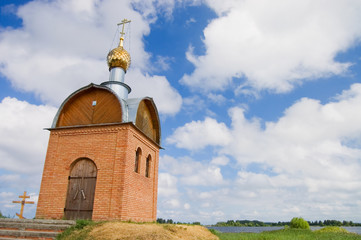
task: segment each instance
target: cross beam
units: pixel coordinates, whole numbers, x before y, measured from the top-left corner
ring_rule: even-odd
[[[21,196],[18,197],[23,199],[21,200],[23,201],[13,201],[13,203],[21,203],[21,207],[20,214],[16,213],[16,214],[19,218],[20,219],[24,219],[23,214],[25,204],[34,204],[34,201],[26,201],[26,198],[30,198],[31,197],[26,195],[26,191],[23,192],[25,193]]]
[[[125,24],[132,22],[130,21],[132,20],[124,19],[119,23],[116,25],[120,26],[118,25],[123,25],[122,27],[122,31],[120,32],[121,38],[120,36],[120,41],[119,46],[123,46],[123,43],[125,32],[124,33]]]

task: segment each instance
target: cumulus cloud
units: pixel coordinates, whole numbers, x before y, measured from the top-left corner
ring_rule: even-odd
[[[125,1],[107,0],[103,1],[95,0],[87,1],[63,0],[56,0],[51,2],[37,1],[32,1],[18,8],[15,13],[23,22],[22,27],[15,29],[10,28],[2,29],[0,33],[0,73],[7,78],[16,89],[33,93],[47,104],[58,105],[73,91],[92,82],[98,84],[108,80],[108,71],[105,59],[108,51],[116,45],[111,46],[111,39],[121,16],[131,19],[131,30],[127,31],[125,46],[130,53],[132,58],[131,69],[137,73],[151,71],[149,61],[150,55],[144,50],[143,37],[150,32],[149,24],[155,20],[147,15],[156,16],[157,9],[153,8],[151,13],[147,12],[134,10],[132,5],[134,2],[130,0]],[[159,111],[163,114],[173,114],[179,110],[181,102],[181,98],[178,92],[172,87],[164,76],[150,76],[143,74],[138,78],[148,80],[148,85],[153,83],[157,88],[149,96],[159,99]],[[134,85],[133,89],[136,93],[138,88],[143,89],[142,85]],[[168,4],[158,3],[158,6],[168,6]],[[148,5],[155,4],[151,1],[146,1]],[[168,103],[175,103],[172,108]]]
[[[155,21],[157,17],[156,13],[161,13],[165,15],[166,17],[171,18],[172,13],[174,8],[176,4],[176,0],[163,0],[159,1],[151,0],[133,0],[132,2],[132,6],[139,11],[142,12],[145,17],[153,22]]]
[[[185,203],[183,207],[184,207],[185,210],[189,210],[191,207],[191,205],[187,203]]]
[[[286,110],[283,116],[276,122],[266,122],[264,131],[257,122],[247,120],[244,116],[242,109],[234,108],[230,110],[233,128],[233,137],[234,141],[227,147],[226,151],[233,154],[241,164],[246,164],[253,162],[257,162],[265,164],[271,162],[274,171],[278,172],[303,169],[302,166],[310,166],[322,168],[322,166],[333,169],[338,172],[342,170],[347,171],[354,165],[358,165],[357,161],[360,156],[360,151],[361,145],[357,145],[361,131],[361,126],[357,123],[361,118],[361,114],[356,110],[361,101],[361,84],[354,84],[350,90],[344,92],[343,96],[354,96],[349,98],[339,97],[344,100],[330,102],[323,105],[318,101],[312,99],[304,98],[300,100]],[[333,166],[328,166],[328,161],[332,161]],[[313,174],[318,175],[317,170]],[[263,150],[258,152],[259,148]]]
[[[197,161],[187,157],[185,158],[176,158],[166,155],[161,157],[160,162],[160,171],[165,172],[172,175],[177,177],[181,185],[186,186],[217,186],[226,184],[227,182],[223,177],[221,170],[218,166],[205,161],[203,162]]]
[[[360,1],[356,0],[341,1],[337,0],[326,2],[322,0],[288,1],[247,0],[243,1],[226,0],[221,2],[217,1],[205,1],[218,15],[204,30],[204,43],[206,50],[205,54],[198,56],[193,53],[194,47],[190,47],[187,53],[187,59],[195,65],[195,70],[189,74],[185,74],[181,80],[184,84],[204,90],[214,90],[229,87],[236,77],[236,93],[244,93],[257,92],[261,90],[270,90],[276,92],[288,92],[296,85],[309,80],[345,73],[352,62],[340,62],[335,59],[337,55],[351,47],[361,39],[361,26],[357,23],[361,21],[361,17],[358,10],[361,6]]]
[[[171,136],[166,139],[166,142],[170,144],[175,144],[177,147],[184,148],[191,150],[202,149],[208,145],[217,146],[223,146],[228,144],[231,140],[231,136],[225,124],[223,123],[219,123],[215,120],[211,118],[207,117],[204,121],[193,121],[189,123],[182,127],[177,128]]]
[[[183,183],[187,185],[194,186],[213,186],[225,183],[220,168],[215,166],[210,166],[206,167],[202,166],[202,168],[197,171],[196,172],[196,173],[189,176],[187,176],[183,177]]]
[[[228,164],[229,162],[229,158],[223,155],[222,156],[218,156],[214,158],[211,160],[211,164],[216,165],[224,166]]]
[[[174,198],[170,199],[169,199],[163,202],[163,204],[166,206],[164,207],[171,208],[179,208],[180,206],[180,201],[178,199]]]
[[[57,109],[53,107],[45,105],[36,106],[24,101],[20,101],[15,98],[6,97],[0,103],[0,137],[0,169],[0,208],[6,216],[14,214],[13,209],[18,206],[10,202],[17,199],[12,191],[22,194],[25,189],[31,197],[31,201],[37,201],[37,196],[33,191],[37,192],[40,185],[40,180],[44,164],[47,144],[49,136],[49,132],[44,130],[44,128],[50,127]],[[26,207],[25,214],[26,218],[34,213],[36,205]]]
[[[3,198],[12,198],[14,195],[14,193],[10,192],[0,192],[0,197]]]
[[[227,101],[227,100],[223,95],[210,93],[207,97],[213,102],[217,104],[217,105],[221,105]]]
[[[173,115],[177,113],[181,109],[182,103],[182,98],[178,91],[170,85],[168,81],[164,76],[160,76],[156,75],[151,76],[148,74],[142,74],[139,69],[135,69],[128,72],[126,76],[126,81],[132,86],[134,91],[128,97],[142,97],[146,96],[153,97],[159,112],[164,114]]]
[[[1,208],[0,212],[5,216],[7,216],[11,217],[6,210],[9,209],[15,208],[15,204],[11,204],[13,200],[15,200],[17,196],[12,192],[8,192],[2,191],[4,192],[0,192],[0,204]]]
[[[37,106],[28,103],[24,101],[20,101],[14,98],[6,97],[0,104],[0,135],[3,136],[0,140],[0,153],[1,159],[0,164],[0,168],[11,171],[14,173],[41,173],[43,165],[49,133],[43,129],[50,126],[53,118],[56,112],[56,108],[44,105]],[[10,178],[17,178],[13,175],[6,175]],[[4,175],[1,180],[6,180]]]
[[[228,180],[223,178],[222,170],[219,166],[208,161],[201,161],[187,157],[183,157],[176,158],[168,155],[160,156],[159,175],[159,194],[158,203],[159,216],[163,218],[171,218],[183,221],[182,219],[188,219],[185,221],[199,221],[211,223],[214,219],[220,220],[221,216],[214,216],[211,212],[219,210],[217,206],[222,206],[221,202],[215,201],[218,199],[217,194],[224,196],[224,192],[214,190],[210,192],[202,191],[203,188],[208,189],[221,188],[229,184]],[[214,207],[217,209],[210,209]]]
[[[353,84],[350,89],[344,91],[331,101],[323,104],[314,99],[304,98],[296,102],[285,111],[283,116],[274,122],[266,122],[262,125],[259,119],[247,119],[244,114],[244,109],[237,107],[231,108],[229,112],[232,122],[229,127],[212,119],[190,123],[175,130],[169,141],[179,147],[185,148],[193,151],[200,150],[207,146],[218,146],[218,155],[227,157],[216,157],[210,162],[216,166],[221,166],[228,163],[229,156],[238,162],[238,171],[233,183],[230,187],[231,191],[225,191],[221,197],[219,192],[204,192],[203,196],[212,197],[213,204],[222,203],[239,209],[246,215],[272,219],[272,215],[287,219],[295,213],[295,205],[299,212],[311,217],[327,217],[333,214],[338,214],[346,219],[351,218],[359,205],[350,203],[360,198],[361,179],[359,173],[361,169],[361,125],[361,113],[358,109],[361,103],[361,84]],[[198,132],[208,128],[209,122],[216,123],[210,131],[218,127],[219,131],[224,131],[232,141],[224,141],[216,142],[205,133],[204,138],[200,141]],[[248,209],[264,209],[255,215]],[[192,132],[189,125],[197,126]],[[188,144],[182,144],[185,138]],[[242,207],[238,199],[242,199]],[[338,200],[330,203],[330,199]],[[193,176],[200,177],[201,173]],[[203,197],[198,194],[199,200]]]
[[[163,196],[167,197],[176,195],[178,194],[177,185],[177,178],[168,173],[160,173],[158,179],[159,184],[158,185],[158,192],[159,196]]]

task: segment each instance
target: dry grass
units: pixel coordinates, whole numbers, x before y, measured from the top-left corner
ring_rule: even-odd
[[[166,240],[172,239],[193,240],[218,240],[219,238],[211,233],[209,230],[204,227],[195,225],[184,225],[166,224],[162,224],[146,223],[142,224],[119,222],[107,222],[94,227],[93,227],[84,239],[116,240]]]

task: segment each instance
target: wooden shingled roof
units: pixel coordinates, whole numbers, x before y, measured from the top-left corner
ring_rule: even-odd
[[[122,123],[132,123],[148,137],[159,145],[161,136],[160,123],[157,109],[152,98],[147,97],[143,98],[120,99],[109,87],[94,84],[90,84],[71,94],[63,103],[60,107],[54,119],[52,128],[57,128],[90,125]]]

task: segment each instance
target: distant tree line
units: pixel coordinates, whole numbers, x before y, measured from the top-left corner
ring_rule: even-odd
[[[11,218],[8,216],[3,215],[1,211],[0,212],[0,218]]]
[[[214,225],[213,226],[223,227],[224,226],[233,226],[248,227],[252,227],[273,226],[290,226],[290,222],[264,222],[256,220],[229,220],[225,222],[218,222]],[[310,226],[361,226],[361,223],[355,223],[351,221],[345,221],[329,220],[326,220],[322,221],[314,221],[308,222]]]
[[[266,226],[270,226],[269,224],[256,220],[251,220],[253,221],[247,220],[229,220],[225,222],[216,222],[218,223],[213,226],[242,226],[257,227]]]
[[[345,221],[345,220],[341,222],[342,221],[334,220],[325,220],[322,222],[323,221],[319,221],[309,222],[310,226],[361,226],[361,223],[355,223],[351,221]]]
[[[201,223],[199,222],[191,222],[193,223],[187,222],[176,222],[171,219],[167,219],[157,218],[157,223],[162,224],[184,224],[197,225],[201,225]]]

